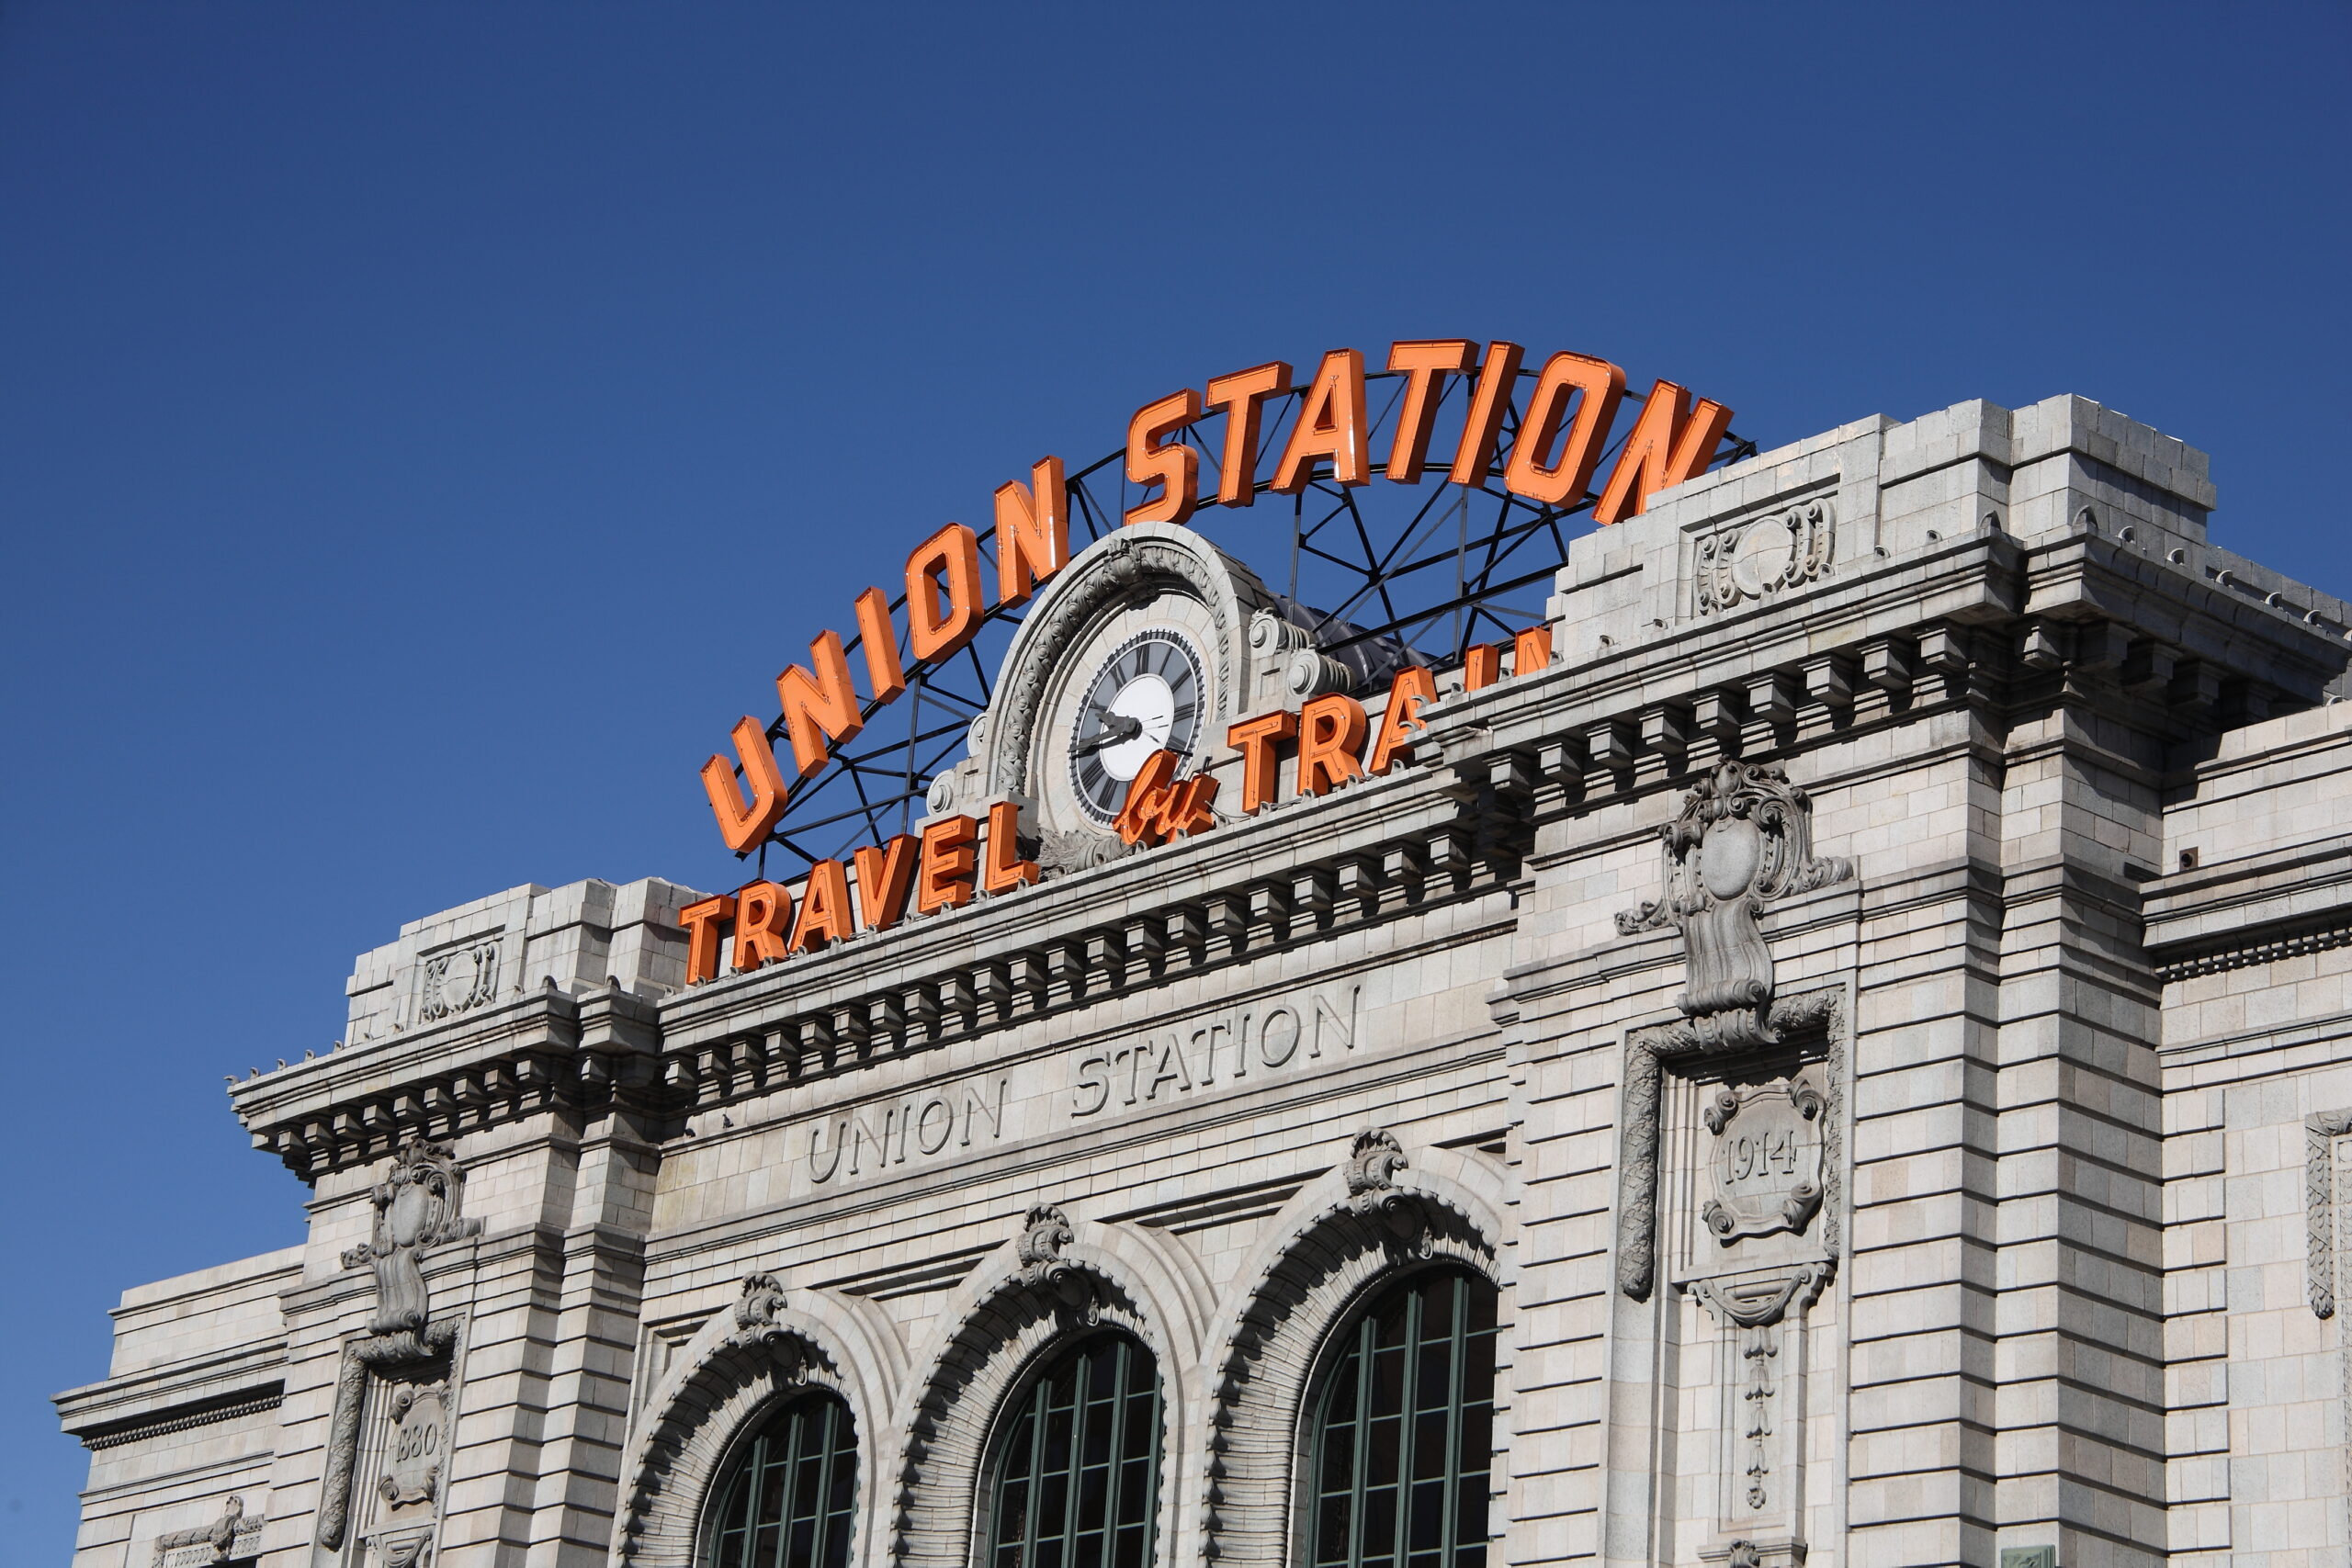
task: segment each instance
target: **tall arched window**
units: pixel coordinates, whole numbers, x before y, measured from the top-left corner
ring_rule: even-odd
[[[718,1509],[710,1520],[704,1560],[707,1568],[846,1568],[850,1555],[856,1482],[856,1447],[852,1416],[842,1400],[830,1393],[813,1390],[790,1400],[764,1424],[717,1488]]]
[[[1080,1341],[1056,1358],[1009,1410],[991,1481],[987,1568],[1148,1568],[1153,1557],[1161,1429],[1161,1397],[1155,1359],[1147,1348],[1123,1334],[1104,1333]]]
[[[1316,1568],[1485,1568],[1495,1360],[1496,1294],[1491,1283],[1471,1273],[1449,1270],[1417,1274],[1385,1292],[1345,1328],[1313,1412],[1309,1562]]]

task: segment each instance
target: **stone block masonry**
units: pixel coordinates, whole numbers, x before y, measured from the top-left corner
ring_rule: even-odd
[[[479,1568],[716,1564],[729,1477],[777,1412],[837,1401],[854,1435],[846,1551],[855,1564],[978,1563],[992,1540],[1010,1422],[1066,1348],[1109,1333],[1157,1369],[1148,1532],[1158,1562],[1298,1562],[1330,1503],[1306,1472],[1362,1313],[1431,1280],[1470,1280],[1494,1306],[1492,1408],[1454,1395],[1457,1440],[1451,1550],[1522,1567],[2340,1564],[2352,1549],[2352,1375],[2344,1341],[2352,1172],[2352,609],[2212,545],[2205,455],[2079,397],[1858,422],[1659,491],[1643,515],[1572,541],[1547,603],[1554,661],[1473,691],[1442,679],[1409,764],[1141,850],[1063,856],[1038,883],[694,986],[680,911],[706,896],[663,881],[517,888],[414,922],[356,963],[337,1048],[232,1086],[233,1113],[313,1190],[306,1245],[127,1292],[107,1377],[57,1401],[92,1458],[78,1568]],[[1040,591],[1075,649],[1093,615],[1246,648],[1253,596],[1132,576],[1113,594],[1086,554]],[[967,775],[1001,784],[1035,766],[985,729]],[[1020,671],[1039,748],[1062,670]]]

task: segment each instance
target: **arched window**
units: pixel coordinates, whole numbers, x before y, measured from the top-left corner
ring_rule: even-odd
[[[1384,1292],[1344,1329],[1313,1412],[1308,1562],[1315,1568],[1483,1568],[1486,1563],[1497,1299],[1491,1283],[1465,1271],[1419,1273]]]
[[[851,1414],[842,1400],[828,1392],[812,1391],[790,1400],[764,1424],[714,1492],[719,1506],[710,1520],[704,1560],[707,1568],[846,1568],[850,1556],[856,1482],[856,1443]]]
[[[990,1483],[987,1568],[1148,1568],[1153,1557],[1161,1429],[1161,1396],[1155,1359],[1147,1348],[1123,1334],[1104,1333],[1080,1341],[1056,1358],[1008,1410]]]

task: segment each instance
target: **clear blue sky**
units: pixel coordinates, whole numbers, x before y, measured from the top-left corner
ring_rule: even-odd
[[[6,524],[5,761],[8,1259],[0,1289],[0,1537],[12,1562],[61,1561],[86,1457],[57,1432],[47,1394],[105,1375],[109,1307],[123,1287],[299,1240],[304,1192],[228,1116],[221,1078],[336,1037],[349,960],[412,919],[517,883],[645,876],[732,886],[694,773],[738,715],[772,709],[772,673],[941,522],[982,522],[991,489],[1047,451],[1079,463],[1114,448],[1139,402],[1243,365],[1439,334],[1583,349],[1724,400],[1767,446],[1865,415],[2081,392],[2213,453],[2219,542],[2339,593],[2352,591],[2344,532],[2348,10],[2333,6],[1114,7],[10,4],[0,9],[0,517]]]

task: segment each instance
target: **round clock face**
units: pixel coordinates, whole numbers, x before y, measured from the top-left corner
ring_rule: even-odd
[[[1129,784],[1149,756],[1163,748],[1191,758],[1201,733],[1206,694],[1201,657],[1189,637],[1160,626],[1134,633],[1112,648],[1087,679],[1066,739],[1070,783],[1080,805],[1097,823],[1109,824],[1122,807]]]

